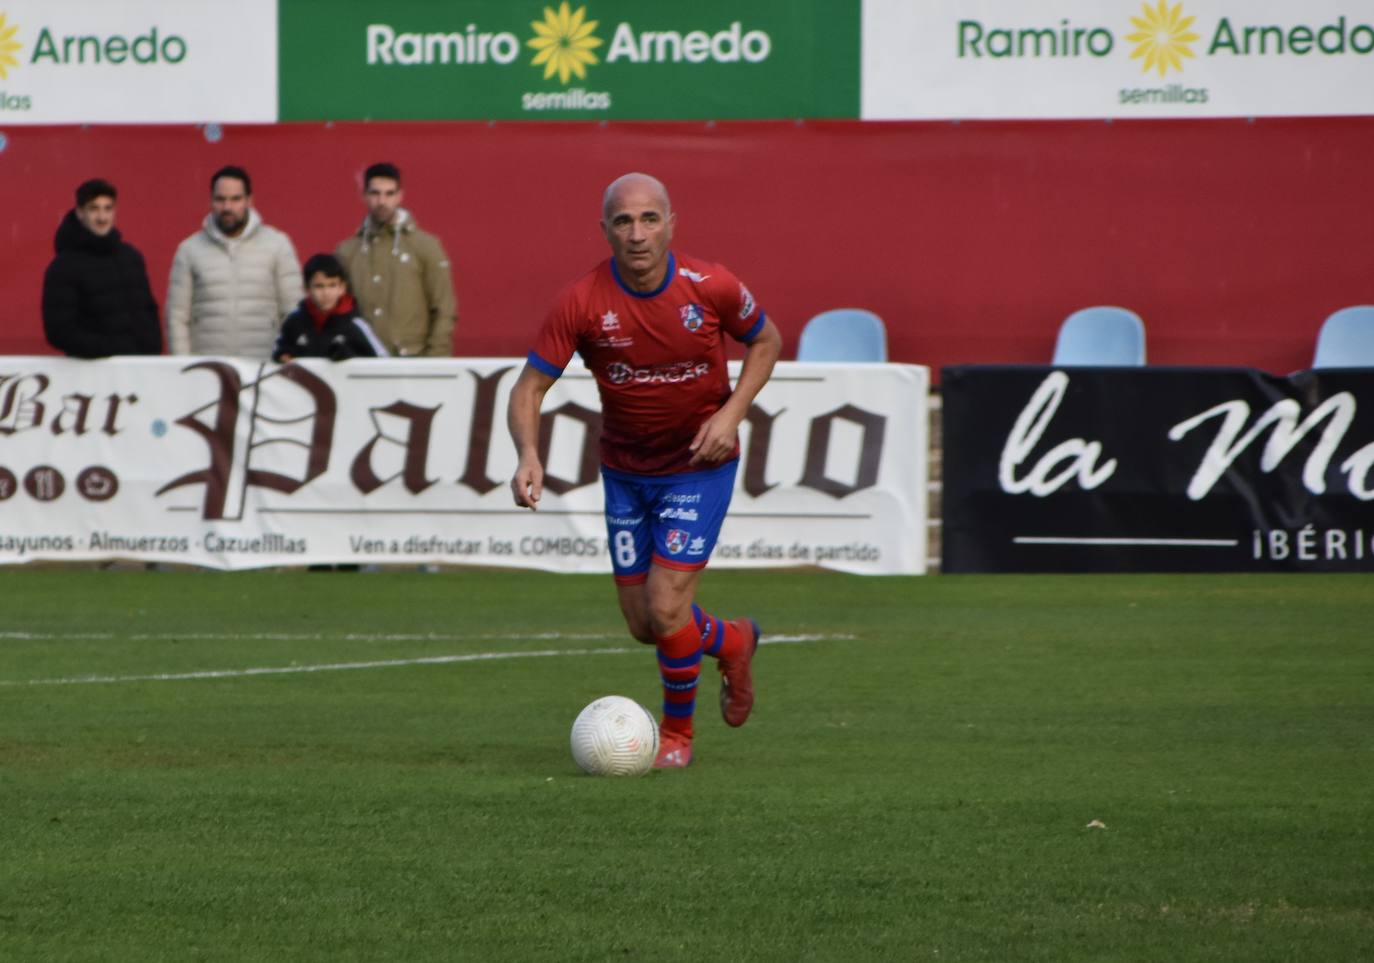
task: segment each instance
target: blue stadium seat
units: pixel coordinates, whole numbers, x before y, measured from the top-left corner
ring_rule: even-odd
[[[1112,306],[1095,306],[1076,311],[1066,318],[1059,330],[1052,362],[1055,366],[1144,366],[1146,359],[1144,326],[1139,316],[1128,309]]]
[[[888,357],[885,325],[881,318],[871,311],[857,308],[840,308],[822,312],[809,320],[802,331],[796,361],[813,362],[886,362]]]
[[[1357,367],[1374,367],[1374,305],[1358,305],[1344,308],[1332,313],[1324,322],[1318,335],[1312,368]]]

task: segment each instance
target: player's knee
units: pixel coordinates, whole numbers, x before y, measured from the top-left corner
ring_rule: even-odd
[[[686,607],[675,604],[653,604],[650,608],[649,616],[653,635],[658,638],[669,635],[678,630],[691,619],[690,604]]]

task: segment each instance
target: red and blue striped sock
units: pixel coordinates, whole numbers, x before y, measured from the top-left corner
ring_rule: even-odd
[[[694,623],[700,635],[700,645],[705,654],[727,661],[742,655],[744,651],[746,637],[737,621],[719,619],[693,603],[692,610]]]
[[[700,630],[694,622],[689,622],[677,631],[657,638],[657,653],[663,689],[663,728],[676,732],[690,739],[693,733],[692,724],[702,651]]]

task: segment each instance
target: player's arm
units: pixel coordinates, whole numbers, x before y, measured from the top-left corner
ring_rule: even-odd
[[[743,421],[754,399],[769,379],[782,350],[782,336],[771,320],[766,320],[758,333],[747,345],[738,382],[726,403],[700,427],[690,447],[693,454],[692,463],[715,464],[728,457],[735,449],[739,424]]]
[[[513,389],[509,400],[507,418],[509,431],[516,450],[518,462],[511,484],[516,505],[536,509],[542,493],[543,469],[538,452],[540,412],[544,396],[557,379],[526,363]]]

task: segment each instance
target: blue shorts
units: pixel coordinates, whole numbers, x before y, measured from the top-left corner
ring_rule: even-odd
[[[713,551],[732,496],[739,459],[734,459],[722,465],[696,472],[662,476],[635,475],[602,467],[606,520],[613,571],[618,584],[634,584],[645,581],[651,562],[670,568],[689,571],[704,568]]]

